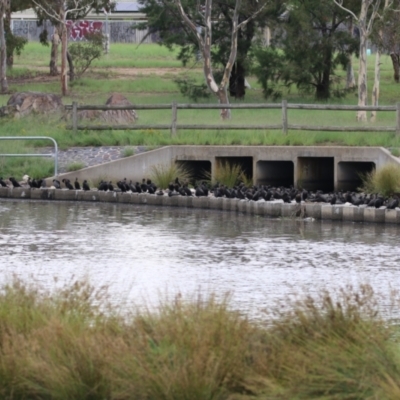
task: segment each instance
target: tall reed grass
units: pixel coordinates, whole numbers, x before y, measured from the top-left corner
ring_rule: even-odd
[[[393,163],[389,163],[378,169],[374,169],[372,172],[365,174],[362,178],[363,183],[360,190],[364,191],[368,193],[379,193],[384,196],[388,196],[400,193],[400,167]]]
[[[205,173],[207,179],[213,184],[219,183],[226,186],[231,188],[237,185],[242,182],[248,185],[252,184],[251,180],[246,176],[245,172],[240,164],[234,164],[226,162],[222,162],[218,167],[213,175],[210,173]]]
[[[168,188],[169,184],[177,178],[182,182],[186,181],[189,182],[192,178],[192,174],[190,170],[181,165],[174,163],[168,164],[159,164],[152,166],[150,172],[150,176],[153,181],[160,189],[164,189]]]
[[[263,320],[252,321],[242,314],[231,309],[228,297],[200,296],[187,300],[178,295],[171,301],[163,301],[157,309],[140,310],[136,308],[121,310],[112,305],[105,290],[96,290],[85,282],[77,282],[51,293],[16,280],[0,290],[0,399],[113,399],[117,400],[140,399],[192,400],[217,399],[397,399],[400,392],[400,363],[396,327],[378,316],[378,299],[369,286],[362,286],[357,290],[346,288],[335,294],[324,292],[317,298],[310,297],[288,304]]]

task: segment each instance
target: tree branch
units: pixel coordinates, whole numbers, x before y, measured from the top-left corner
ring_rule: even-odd
[[[59,17],[61,7],[64,7],[64,3],[62,0],[58,0],[54,1],[52,6],[45,7],[41,2],[36,0],[32,0],[32,3],[45,14],[51,19],[60,23],[64,24],[67,19],[68,14],[79,13],[85,11],[80,17],[85,17],[90,11],[93,7],[90,5],[94,3],[88,3],[83,1],[81,5],[80,4],[82,0],[73,0],[73,8],[65,9],[65,21],[61,20],[60,15]]]
[[[344,7],[343,4],[343,0],[333,0],[334,3],[343,10],[347,12],[357,21],[359,21],[358,17],[350,10]]]
[[[219,87],[222,88],[226,87],[230,77],[234,61],[235,61],[237,52],[238,28],[238,19],[239,9],[241,4],[241,0],[236,0],[233,18],[232,19],[231,47],[230,54],[224,70],[224,73],[220,83]]]
[[[366,30],[369,35],[371,32],[373,23],[378,13],[379,5],[380,7],[381,0],[377,0],[373,7],[372,13],[369,20],[367,24]],[[369,0],[371,1],[373,0]]]
[[[203,51],[204,47],[204,43],[203,39],[199,33],[196,26],[190,18],[189,18],[184,10],[180,0],[175,0],[177,6],[181,16],[183,20],[187,27],[189,27],[192,32],[195,36],[199,44],[199,46]]]
[[[55,12],[53,7],[51,8],[52,12],[51,14],[44,6],[43,6],[37,1],[36,0],[32,0],[32,3],[44,13],[51,19],[55,20],[60,23],[64,23],[59,17],[59,13]],[[56,3],[57,6],[58,4],[58,2],[54,2]]]
[[[265,7],[266,7],[267,3],[263,3],[265,4],[261,7],[254,13],[248,18],[244,21],[243,21],[237,26],[237,30],[238,30],[246,26],[248,22],[249,22],[253,19],[259,14],[262,12]]]

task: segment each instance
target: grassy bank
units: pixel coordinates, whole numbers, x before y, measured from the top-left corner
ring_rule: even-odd
[[[400,356],[395,327],[378,317],[376,299],[370,287],[364,286],[357,291],[347,289],[334,295],[323,293],[316,299],[307,298],[288,306],[291,311],[279,311],[269,318],[255,322],[232,310],[227,300],[217,300],[214,296],[187,301],[179,297],[170,302],[163,302],[157,310],[139,311],[134,308],[121,310],[109,305],[106,296],[84,283],[77,283],[51,294],[15,282],[0,291],[0,397],[11,400],[18,399],[174,399],[200,400],[213,399],[381,399],[398,399],[400,394]]]
[[[1,119],[0,136],[46,135],[55,138],[62,149],[72,146],[128,145],[160,146],[169,144],[230,145],[315,145],[380,146],[397,150],[400,146],[400,138],[393,133],[349,133],[293,131],[285,136],[279,131],[260,130],[240,131],[179,131],[177,137],[171,138],[169,131],[146,130],[140,131],[106,131],[102,132],[84,131],[74,134],[66,128],[70,121],[58,115],[49,118],[40,116],[24,118],[18,121]],[[104,104],[111,93],[119,92],[125,95],[132,103],[141,104],[168,103],[188,103],[192,101],[180,93],[174,81],[176,77],[189,76],[201,82],[203,78],[201,65],[194,62],[188,67],[182,68],[176,58],[177,51],[170,51],[157,45],[112,44],[110,53],[94,63],[93,68],[80,79],[71,84],[69,96],[64,99],[65,105],[77,100],[80,104]],[[11,91],[35,91],[60,93],[60,78],[48,76],[49,49],[37,43],[29,43],[21,56],[15,58],[15,66],[9,72],[9,83]],[[293,124],[304,124],[346,126],[357,126],[354,112],[288,110],[289,122]],[[281,110],[232,110],[233,117],[229,124],[281,124]],[[380,105],[397,103],[400,86],[393,82],[390,57],[383,57],[382,62]],[[220,124],[219,112],[214,110],[179,110],[178,123]],[[140,124],[171,124],[171,110],[138,111]],[[313,96],[298,92],[295,87],[284,89],[284,97],[293,103],[315,103]],[[265,102],[260,86],[254,77],[248,77],[252,88],[247,91],[245,101],[249,103]],[[5,158],[2,162],[3,175],[27,173],[28,166]],[[381,112],[373,126],[395,126],[395,113]],[[345,104],[357,104],[357,93],[353,92],[340,99],[332,99],[330,103]],[[369,80],[369,92],[372,88],[374,59],[372,55],[368,58]],[[21,153],[33,144],[19,142]],[[0,106],[6,104],[9,95],[0,97]],[[33,146],[45,146],[47,142],[36,142]],[[201,102],[217,103],[212,97]],[[37,162],[31,159],[27,164],[32,165]],[[338,71],[338,75],[344,76],[344,71]]]

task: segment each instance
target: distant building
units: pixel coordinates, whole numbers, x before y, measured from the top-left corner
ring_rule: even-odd
[[[152,43],[157,42],[158,38],[156,34],[147,35],[147,31],[135,28],[135,24],[145,20],[146,15],[140,12],[140,4],[136,1],[121,0],[116,2],[116,6],[114,11],[110,13],[89,13],[85,19],[74,24],[69,24],[70,33],[69,40],[74,41],[84,40],[86,31],[101,30],[104,34],[108,34],[111,42],[132,43]],[[12,13],[11,28],[14,34],[20,36],[24,37],[31,41],[38,41],[40,33],[46,28],[51,35],[53,30],[52,26],[49,22],[45,22],[43,27],[38,27],[36,24],[37,17],[32,8],[22,12]]]
[[[127,0],[120,0],[116,2],[116,6],[114,12],[110,13],[107,17],[111,20],[141,20],[145,19],[146,15],[140,12],[140,5],[137,1]],[[28,9],[21,12],[17,12],[12,14],[12,20],[37,20],[36,15],[32,9]],[[95,20],[105,20],[107,16],[103,13],[98,14],[94,13],[89,13],[86,19]]]

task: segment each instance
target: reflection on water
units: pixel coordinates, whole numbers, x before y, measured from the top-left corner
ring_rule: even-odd
[[[385,291],[399,282],[400,256],[398,245],[399,228],[395,226],[267,219],[262,217],[248,216],[227,212],[168,208],[160,207],[85,203],[17,201],[1,200],[0,205],[0,275],[3,281],[15,275],[27,280],[32,277],[45,285],[54,285],[54,277],[59,284],[81,278],[87,278],[95,285],[108,284],[116,301],[156,302],[160,294],[192,294],[198,290],[209,292],[232,293],[234,305],[244,310],[266,308],[273,302],[300,290],[313,293],[323,288],[334,288],[348,284],[369,283],[378,290]]]

